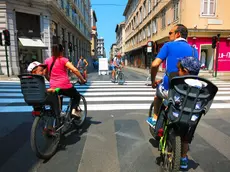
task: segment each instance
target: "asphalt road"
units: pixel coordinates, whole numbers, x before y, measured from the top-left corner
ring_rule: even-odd
[[[29,171],[34,172],[99,172],[150,172],[159,171],[159,167],[155,163],[155,159],[160,155],[154,144],[145,121],[148,112],[148,108],[153,98],[154,92],[151,88],[144,85],[145,76],[132,71],[125,70],[125,74],[127,83],[121,86],[109,82],[109,76],[99,76],[96,72],[89,75],[90,86],[84,87],[80,86],[78,89],[86,98],[89,108],[87,121],[81,130],[72,130],[66,134],[61,143],[61,147],[53,157],[47,161],[39,160],[31,150],[30,141],[30,131],[33,120],[31,113],[31,108],[25,104],[20,91],[19,83],[13,82],[9,83],[1,82],[0,85],[0,172],[25,172]],[[209,172],[229,172],[230,166],[230,117],[229,113],[230,105],[230,83],[222,81],[215,81],[220,88],[212,107],[208,114],[202,119],[197,129],[194,140],[190,146],[189,157],[190,158],[188,171]]]

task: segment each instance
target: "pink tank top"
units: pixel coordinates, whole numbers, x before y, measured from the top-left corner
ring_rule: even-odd
[[[60,58],[57,58],[53,66],[50,78],[50,86],[51,88],[55,88],[68,89],[72,87],[72,83],[71,85],[68,75],[68,70],[65,65],[69,60],[67,58],[63,57],[58,57]],[[50,68],[54,59],[54,57],[50,57],[45,60],[45,64],[47,64],[48,68],[48,73],[50,70]]]

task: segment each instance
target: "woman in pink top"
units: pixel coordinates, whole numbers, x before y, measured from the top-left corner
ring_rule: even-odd
[[[63,53],[64,49],[62,45],[60,44],[58,45],[53,46],[52,51],[53,56],[45,60],[45,64],[47,65],[48,69],[49,76],[50,86],[52,89],[59,88],[61,89],[59,93],[62,95],[72,98],[73,98],[73,106],[72,115],[79,116],[79,112],[77,108],[79,104],[80,100],[80,95],[78,91],[74,88],[69,79],[68,74],[68,70],[70,70],[80,79],[82,83],[86,82],[78,70],[72,65],[67,58],[63,57]]]

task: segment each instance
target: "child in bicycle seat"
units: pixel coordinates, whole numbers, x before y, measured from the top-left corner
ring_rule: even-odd
[[[178,71],[178,76],[191,75],[198,75],[200,70],[200,63],[198,59],[194,57],[185,57],[180,60],[179,61],[177,65]],[[156,107],[161,105],[162,99],[167,99],[168,97],[168,90],[164,89],[163,85],[159,83],[162,83],[162,80],[160,80],[156,82],[160,84],[158,86],[157,88],[158,96],[155,96],[154,99],[154,109],[158,109],[160,109],[160,107],[158,108]],[[182,138],[182,145],[181,164],[181,168],[187,169],[188,160],[187,156],[188,148],[188,140],[187,142],[185,138]],[[154,111],[154,113],[152,117],[148,117],[148,118],[146,121],[150,126],[154,128],[155,127],[158,116],[158,115],[155,110]]]
[[[32,74],[38,75],[42,75],[44,76],[46,75],[47,65],[45,64],[43,64],[37,61],[33,61],[35,62],[30,63],[27,69],[28,72]],[[49,88],[48,87],[47,92],[51,92],[54,93],[55,91],[55,89]],[[61,101],[59,96],[58,99],[59,103],[60,111],[62,107],[61,106]]]

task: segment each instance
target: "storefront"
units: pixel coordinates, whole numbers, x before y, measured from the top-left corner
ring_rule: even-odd
[[[26,71],[28,66],[31,62],[36,61],[42,62],[44,60],[43,58],[42,51],[43,49],[47,49],[47,46],[42,42],[40,32],[41,34],[40,27],[40,16],[36,15],[18,12],[16,12],[16,23],[17,33],[18,49],[19,61],[20,73],[24,73],[28,72]],[[30,24],[28,24],[28,21],[30,21]]]
[[[199,55],[199,57],[202,67],[205,66],[204,69],[205,70],[213,71],[215,62],[215,55],[216,51],[212,48],[212,38],[196,37],[198,38],[194,37],[192,38],[188,38],[188,40],[189,44],[193,45],[198,51]],[[219,52],[218,57],[218,71],[223,72],[229,72],[230,70],[230,40],[227,39],[229,38],[220,38]]]

